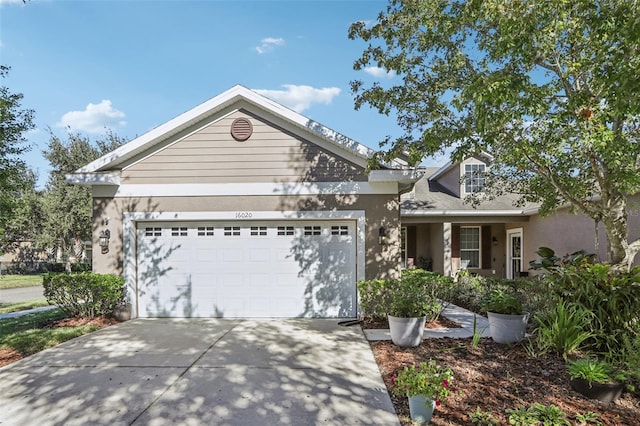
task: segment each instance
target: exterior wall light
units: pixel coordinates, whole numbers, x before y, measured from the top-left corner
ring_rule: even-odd
[[[106,229],[106,230],[101,231],[99,237],[99,245],[101,248],[101,254],[105,254],[109,252],[109,250],[110,230]]]
[[[492,242],[494,246],[497,246],[498,245],[498,241],[497,237],[493,236],[495,237],[492,237]]]
[[[379,236],[379,244],[382,245],[387,245],[387,232],[385,227],[383,226],[382,225],[379,229],[378,238]]]

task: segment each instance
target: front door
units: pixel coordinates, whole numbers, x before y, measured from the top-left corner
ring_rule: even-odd
[[[522,228],[515,229],[507,230],[507,278],[513,279],[519,277],[523,267],[522,244]]]

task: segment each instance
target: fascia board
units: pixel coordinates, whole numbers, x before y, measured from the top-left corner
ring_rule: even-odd
[[[74,173],[65,175],[65,181],[70,184],[74,184],[84,186],[97,186],[99,185],[120,186],[120,172],[107,172],[105,173]]]
[[[418,181],[424,174],[424,171],[416,170],[411,169],[411,170],[405,169],[407,170],[374,170],[369,173],[368,181],[372,183],[385,182],[414,183]]]
[[[526,216],[531,215],[524,210],[441,210],[401,209],[401,215],[406,216]]]

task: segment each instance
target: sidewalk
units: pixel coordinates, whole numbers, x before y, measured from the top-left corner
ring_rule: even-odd
[[[58,307],[57,305],[52,305],[48,306],[20,311],[4,314],[0,314],[0,320],[4,319],[17,317],[30,314],[49,310],[54,309]]]
[[[424,338],[442,338],[446,337],[455,338],[468,338],[474,336],[474,315],[476,319],[475,331],[482,333],[482,337],[490,337],[489,324],[487,318],[450,303],[447,304],[441,315],[461,325],[461,328],[452,328],[424,329]],[[365,335],[369,341],[391,340],[390,334],[388,329],[363,329]]]

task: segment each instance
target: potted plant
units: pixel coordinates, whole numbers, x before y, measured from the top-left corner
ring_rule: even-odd
[[[428,287],[419,274],[406,274],[399,280],[386,280],[384,291],[385,304],[392,342],[399,347],[415,347],[421,343],[427,318],[434,319],[439,315],[442,309],[442,305],[433,295],[429,294]]]
[[[593,358],[583,358],[568,362],[568,370],[570,377],[570,385],[572,389],[591,399],[596,399],[603,402],[613,402],[620,396],[623,390],[625,378],[622,373],[614,373],[612,366],[607,362]]]
[[[427,362],[406,366],[395,375],[392,378],[393,387],[392,392],[397,395],[402,396],[407,396],[412,420],[426,423],[430,421],[435,408],[445,402],[452,393],[459,393],[458,388],[454,386],[454,375],[452,370],[438,365],[434,359]]]
[[[521,340],[525,337],[526,327],[529,317],[529,313],[524,311],[521,301],[516,297],[501,290],[492,290],[483,302],[482,306],[487,312],[488,319],[491,336],[495,342],[503,344],[510,344]]]

